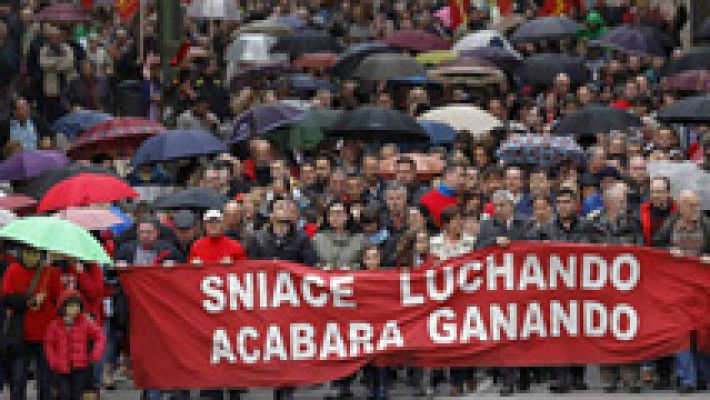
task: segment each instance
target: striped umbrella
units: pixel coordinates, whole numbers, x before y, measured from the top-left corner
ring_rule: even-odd
[[[76,138],[72,143],[68,152],[69,156],[76,159],[84,159],[103,154],[115,158],[128,158],[137,147],[147,138],[165,131],[165,127],[159,123],[148,119],[133,117],[119,117],[97,124]]]

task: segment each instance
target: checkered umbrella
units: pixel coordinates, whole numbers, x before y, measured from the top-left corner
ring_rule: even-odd
[[[167,130],[164,126],[157,122],[143,118],[131,117],[119,117],[95,125],[87,131],[75,138],[68,151],[69,156],[75,159],[86,159],[101,154],[116,158],[129,158],[134,150],[147,138]]]
[[[526,134],[524,135],[514,135],[508,140],[501,145],[497,151],[498,158],[510,164],[528,164],[539,165],[545,167],[550,167],[558,165],[563,162],[568,161],[576,162],[581,164],[585,161],[583,149],[577,143],[574,139],[568,136],[556,136],[533,134]]]

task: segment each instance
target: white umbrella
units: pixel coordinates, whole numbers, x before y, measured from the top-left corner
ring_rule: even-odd
[[[218,20],[237,21],[241,20],[241,14],[237,5],[233,0],[193,0],[187,8],[187,16],[191,18],[214,20]]]
[[[701,206],[702,210],[710,210],[710,173],[702,169],[694,161],[684,161],[680,162],[672,161],[653,161],[648,163],[648,169],[650,177],[665,177],[669,179],[671,192],[672,196],[677,197],[682,190],[692,190],[698,193],[701,201]]]
[[[271,58],[269,53],[271,48],[276,42],[276,38],[269,35],[258,33],[246,33],[238,36],[228,47],[225,53],[224,57],[226,61],[251,62],[268,62]]]
[[[9,210],[1,209],[0,210],[0,227],[4,226],[9,223],[17,219],[18,217],[15,213]]]
[[[435,108],[420,116],[419,119],[443,122],[449,124],[458,131],[469,131],[472,135],[477,136],[490,131],[502,125],[502,122],[484,110],[476,107],[459,104],[439,108]]]
[[[459,52],[484,47],[497,47],[502,48],[517,55],[518,54],[509,42],[500,32],[493,30],[479,30],[465,36],[456,42],[453,47],[452,50]]]

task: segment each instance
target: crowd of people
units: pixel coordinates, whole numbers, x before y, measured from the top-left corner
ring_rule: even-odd
[[[549,83],[527,82],[513,68],[498,65],[504,78],[494,84],[476,85],[409,80],[404,84],[334,74],[327,68],[297,68],[284,61],[262,64],[227,62],[228,44],[243,25],[263,19],[289,21],[299,29],[318,30],[332,37],[341,48],[382,39],[399,30],[419,30],[446,40],[488,27],[505,16],[488,1],[471,1],[466,22],[455,32],[435,12],[448,3],[436,0],[392,1],[372,1],[239,1],[241,21],[185,19],[183,45],[176,54],[161,54],[158,6],[147,2],[142,18],[124,22],[110,5],[93,4],[89,20],[82,23],[45,23],[33,18],[46,3],[33,1],[0,1],[0,111],[4,111],[0,142],[6,158],[23,151],[42,149],[65,151],[72,142],[50,125],[63,115],[80,109],[144,117],[181,130],[205,131],[230,144],[230,151],[194,159],[142,164],[130,170],[116,153],[73,160],[84,167],[97,164],[126,179],[133,187],[203,188],[223,196],[223,207],[162,210],[143,199],[112,204],[127,222],[94,233],[114,260],[114,267],[81,262],[9,241],[3,242],[0,362],[0,389],[8,386],[11,400],[26,399],[29,376],[37,380],[38,399],[78,399],[89,390],[114,388],[114,377],[130,375],[128,307],[116,275],[128,265],[230,265],[242,260],[287,260],[326,270],[412,269],[490,246],[507,246],[515,240],[554,241],[651,246],[710,262],[710,224],[698,190],[682,190],[673,197],[671,179],[650,174],[649,162],[697,160],[700,169],[710,170],[710,125],[665,124],[656,119],[657,112],[692,93],[667,88],[663,68],[687,54],[681,38],[689,16],[683,2],[650,7],[647,2],[565,1],[565,13],[583,27],[572,37],[514,43],[509,53],[529,57],[544,52],[582,57],[587,74],[585,80],[561,71]],[[311,109],[350,111],[366,106],[397,110],[412,119],[440,106],[460,104],[480,108],[503,123],[500,127],[480,134],[459,129],[448,143],[421,146],[402,140],[398,143],[333,135],[308,148],[290,148],[253,132],[231,141],[239,116],[258,105],[288,104]],[[549,135],[564,117],[595,104],[621,109],[641,119],[638,127],[574,137],[583,148],[583,160],[562,159],[548,164],[505,162],[498,151],[504,141],[518,134]],[[477,380],[493,376],[502,396],[528,390],[531,384],[546,383],[557,394],[590,389],[585,370],[593,366],[429,370],[404,368],[413,395],[432,396],[439,384],[448,380],[454,397],[476,390]],[[679,390],[682,394],[705,389],[710,376],[710,356],[690,349],[673,357],[600,368],[605,391]],[[663,56],[603,47],[594,41],[619,24],[649,25],[670,41]],[[386,399],[397,369],[369,368],[364,374],[372,399]],[[511,1],[520,23],[550,13],[546,1]],[[288,69],[325,84],[296,91],[283,76]],[[332,382],[339,398],[352,398],[355,376]],[[187,399],[190,387],[170,392],[145,390],[146,400],[168,395]],[[275,398],[291,399],[299,388],[277,388]],[[222,398],[223,390],[201,391],[202,398]],[[245,395],[242,389],[225,389],[232,400]],[[422,158],[438,160],[437,168],[422,167]],[[5,189],[22,193],[24,182],[14,182]],[[175,79],[167,80],[167,60],[171,58]],[[500,28],[504,38],[513,28]]]

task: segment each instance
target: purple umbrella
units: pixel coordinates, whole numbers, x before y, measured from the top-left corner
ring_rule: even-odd
[[[705,92],[710,93],[710,70],[704,69],[698,69],[696,70],[688,70],[679,72],[668,77],[666,82],[668,89],[676,90]]]
[[[304,111],[294,107],[283,104],[273,104],[271,105],[262,105],[254,107],[240,115],[236,120],[234,126],[234,131],[231,143],[242,141],[259,134],[263,134],[299,119],[304,116]]]
[[[661,56],[665,55],[665,46],[670,43],[670,39],[658,31],[650,27],[625,24],[611,29],[600,38],[597,43],[619,49],[623,51],[645,55],[650,55]]]
[[[7,181],[13,181],[24,180],[38,176],[44,172],[64,167],[69,164],[69,160],[65,155],[55,151],[43,150],[29,150],[14,155],[0,163],[0,180]]]

